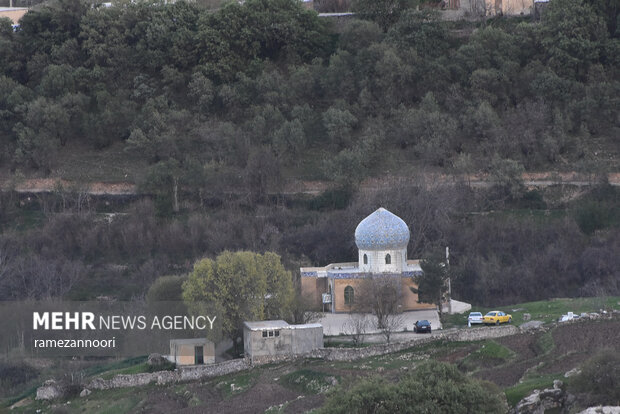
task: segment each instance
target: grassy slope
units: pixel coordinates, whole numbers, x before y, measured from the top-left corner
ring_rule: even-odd
[[[377,374],[392,378],[412,368],[421,361],[432,358],[457,364],[461,370],[472,375],[484,368],[502,368],[521,361],[515,352],[494,340],[472,342],[436,342],[390,354],[349,362],[330,362],[319,360],[268,366],[213,379],[200,386],[213,388],[224,399],[240,397],[258,383],[274,383],[303,395],[320,394],[333,388],[333,383],[350,384],[360,377]],[[153,386],[96,392],[86,399],[76,398],[62,408],[68,413],[90,412],[95,413],[131,413],[137,410],[157,392]],[[594,311],[603,305],[609,309],[620,309],[620,297],[609,297],[605,299],[595,298],[559,299],[514,305],[502,310],[521,309],[512,313],[516,325],[523,323],[522,313],[531,313],[533,320],[554,321],[562,314],[571,311],[576,313]],[[553,380],[562,377],[562,372],[552,373],[542,372],[534,369],[527,372],[520,382],[504,388],[508,402],[513,405],[533,390],[552,386]],[[93,367],[85,371],[89,378],[100,376],[107,378],[120,373],[126,374],[146,371],[143,356],[109,364]],[[552,353],[555,346],[551,332],[539,334],[534,345],[538,352],[533,364],[550,365],[557,356]],[[201,405],[200,399],[183,385],[171,385],[162,388],[175,395],[179,394],[188,406]],[[10,412],[31,412],[37,408],[49,413],[49,403],[30,401],[34,394],[32,389],[26,404]],[[466,315],[453,315],[449,317],[452,324],[465,325]],[[277,377],[266,375],[275,369],[285,369],[286,374]],[[0,406],[0,412],[7,409],[17,399],[5,400]]]
[[[526,322],[522,316],[527,313],[531,315],[531,320],[537,320],[547,323],[558,320],[560,316],[570,311],[578,315],[583,312],[597,312],[601,309],[613,309],[620,310],[620,296],[611,296],[603,298],[599,297],[583,298],[562,298],[545,301],[529,302],[515,305],[491,308],[473,306],[471,311],[478,311],[484,314],[492,310],[500,310],[512,315],[513,323],[518,326]],[[445,316],[444,328],[463,326],[467,324],[468,312],[464,314],[450,315]]]

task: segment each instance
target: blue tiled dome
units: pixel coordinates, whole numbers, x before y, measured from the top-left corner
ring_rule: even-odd
[[[383,208],[380,208],[374,212],[359,223],[355,231],[355,241],[358,249],[367,250],[385,250],[406,248],[410,237],[409,229],[406,223],[402,219]]]

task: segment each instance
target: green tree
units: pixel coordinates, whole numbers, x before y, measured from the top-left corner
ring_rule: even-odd
[[[263,147],[254,147],[250,152],[243,174],[244,181],[247,187],[247,191],[254,203],[263,202],[267,201],[270,192],[277,192],[281,189],[282,181],[282,173],[278,159],[274,156],[273,152]]]
[[[169,301],[183,301],[183,284],[187,279],[187,275],[173,275],[171,276],[162,276],[156,279],[150,287],[147,293],[146,298],[148,302]]]
[[[590,394],[588,404],[591,405],[617,405],[620,401],[620,357],[615,349],[606,349],[593,356],[583,364],[581,372],[570,385],[571,390],[574,392]]]
[[[32,91],[10,78],[4,76],[0,76],[0,141],[3,146],[7,145],[11,142],[14,135],[12,130],[15,124],[20,118],[20,108],[30,100],[32,99]],[[5,147],[4,154],[10,151]]]
[[[69,113],[63,109],[61,104],[43,97],[39,97],[27,105],[23,123],[19,123],[15,126],[14,130],[18,138],[15,158],[17,162],[29,164],[34,167],[44,169],[48,174],[51,170],[58,150],[62,142],[66,142],[66,136],[69,132],[70,118]]]
[[[334,107],[330,107],[323,115],[323,123],[327,131],[328,136],[333,144],[340,149],[347,147],[350,143],[352,131],[357,122],[357,118],[347,110]]]
[[[188,86],[189,95],[191,99],[193,99],[200,114],[207,114],[211,106],[215,96],[215,92],[213,84],[209,79],[200,72],[195,72],[192,76]]]
[[[4,75],[17,74],[22,63],[20,60],[18,45],[19,45],[15,38],[15,34],[13,29],[12,22],[9,18],[5,17],[0,18],[0,72]]]
[[[438,57],[446,53],[450,45],[450,38],[449,33],[444,23],[440,22],[439,11],[429,9],[417,10],[410,9],[404,12],[397,23],[389,29],[387,39],[399,47],[413,47],[419,55],[426,57]]]
[[[434,304],[438,307],[440,318],[442,317],[442,310],[443,304],[446,300],[446,295],[448,291],[448,282],[449,276],[448,269],[445,263],[439,255],[433,255],[424,259],[420,263],[422,270],[422,275],[416,277],[416,282],[418,286],[417,290],[411,289],[418,294],[418,302]]]
[[[295,119],[291,121],[285,121],[279,129],[274,132],[272,142],[278,156],[293,162],[296,156],[300,153],[304,146],[306,140],[301,120]]]
[[[224,251],[214,259],[203,259],[196,262],[193,269],[183,287],[183,299],[192,313],[199,313],[204,310],[203,305],[208,303],[216,313],[223,335],[230,338],[238,345],[237,339],[241,336],[243,322],[267,319],[289,319],[294,296],[291,273],[284,269],[279,256],[268,251],[263,255],[249,251],[237,252]]]
[[[616,0],[585,0],[586,4],[589,4],[596,13],[604,19],[606,20],[609,36],[619,38],[620,34],[618,31],[618,23],[620,19],[620,3]]]
[[[330,49],[326,23],[320,19],[314,11],[304,10],[300,2],[293,2],[286,0],[249,0],[241,4],[233,2],[227,4],[215,13],[203,13],[198,24],[198,53],[209,77],[216,80],[231,80],[237,72],[248,70],[256,60],[268,59],[276,61],[283,59],[309,61],[314,57],[324,55]]]
[[[364,379],[347,391],[338,389],[330,394],[325,405],[319,412],[323,414],[355,413],[362,414],[377,414],[400,413],[406,414],[431,413],[445,414],[458,413],[505,413],[507,409],[500,391],[496,386],[473,379],[460,372],[454,365],[430,360],[416,368],[414,372],[403,377],[395,384],[376,378]]]
[[[397,22],[404,11],[415,6],[416,1],[412,0],[353,0],[353,9],[362,19],[374,21],[381,27],[383,31],[387,31],[393,24]]]
[[[491,161],[490,172],[491,179],[494,183],[494,187],[500,197],[507,199],[514,200],[519,199],[525,193],[525,187],[522,176],[525,170],[522,164],[516,161],[508,159],[501,159],[496,157]]]
[[[399,118],[400,138],[401,142],[412,145],[421,156],[425,160],[432,164],[443,165],[450,155],[452,151],[452,144],[455,140],[458,124],[449,114],[446,114],[441,111],[433,94],[430,92],[425,95],[419,108],[407,110]]]
[[[20,28],[18,35],[22,42],[25,48],[24,52],[26,56],[31,56],[38,52],[49,53],[54,46],[59,46],[68,40],[77,38],[80,32],[80,21],[90,7],[88,3],[81,0],[54,0],[43,4],[31,13],[27,13],[20,19]]]
[[[603,19],[593,11],[591,7],[582,0],[559,0],[550,3],[544,15],[541,28],[541,43],[545,50],[549,66],[559,75],[576,79],[584,79],[591,64],[599,62],[605,56],[605,49],[608,38],[608,33]]]
[[[179,162],[173,158],[165,161],[161,161],[149,167],[147,175],[144,181],[140,186],[143,191],[149,194],[154,194],[156,198],[156,206],[159,214],[166,217],[172,213],[178,213],[180,209],[179,201],[180,199],[180,186],[185,172]]]
[[[380,42],[383,36],[381,29],[376,23],[368,21],[353,19],[345,27],[339,38],[339,48],[353,54],[356,54],[360,51],[368,47],[374,43]]]

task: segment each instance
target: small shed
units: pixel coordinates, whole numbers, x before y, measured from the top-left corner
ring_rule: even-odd
[[[215,363],[215,344],[205,338],[191,338],[189,339],[170,339],[170,361],[178,365],[194,365],[211,364]]]
[[[272,320],[268,321],[244,322],[244,347],[245,355],[249,357],[268,356],[295,355],[303,354],[319,348],[323,348],[323,328],[321,324],[307,324],[291,325],[282,320]]]

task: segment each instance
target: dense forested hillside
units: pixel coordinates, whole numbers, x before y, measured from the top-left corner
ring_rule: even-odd
[[[96,150],[118,142],[149,163],[154,174],[173,176],[185,185],[199,187],[209,177],[241,174],[264,185],[298,163],[310,164],[315,176],[348,182],[359,180],[400,152],[430,165],[488,167],[488,159],[514,159],[528,169],[574,163],[587,157],[593,139],[600,138],[608,149],[617,144],[620,46],[616,31],[617,10],[604,8],[605,0],[559,0],[552,2],[541,23],[501,19],[481,25],[469,36],[456,36],[455,24],[437,23],[432,12],[407,10],[385,31],[371,21],[354,21],[338,36],[316,14],[289,0],[251,0],[242,5],[231,4],[214,12],[183,2],[167,5],[145,2],[114,7],[93,7],[77,0],[65,0],[43,5],[25,16],[15,34],[6,20],[2,28],[1,91],[3,162],[21,170],[33,168],[49,174],[55,167],[56,155],[78,141]]]
[[[489,303],[515,302],[557,295],[580,295],[619,291],[618,190],[604,185],[589,192],[527,192],[518,178],[522,170],[581,170],[595,173],[617,168],[620,94],[620,44],[614,0],[552,0],[540,23],[525,19],[498,19],[475,23],[440,23],[433,12],[405,9],[392,21],[353,20],[341,30],[291,0],[250,0],[213,11],[183,2],[168,5],[146,2],[104,8],[73,0],[45,3],[26,15],[15,33],[7,19],[0,26],[0,160],[6,173],[15,176],[62,176],[61,159],[71,153],[89,154],[90,159],[118,146],[141,171],[136,177],[141,190],[154,198],[120,206],[88,203],[67,188],[26,202],[10,191],[2,195],[2,298],[57,296],[88,298],[105,293],[126,297],[143,294],[158,274],[185,272],[196,258],[229,249],[272,250],[284,256],[291,269],[302,263],[325,263],[354,257],[352,232],[357,222],[381,204],[401,216],[414,227],[409,256],[419,257],[448,244],[452,247],[462,298]],[[427,187],[410,175],[418,166],[467,173],[482,171],[497,176],[498,186],[476,191],[465,184]],[[278,194],[291,177],[328,180],[334,189],[314,199],[288,198]],[[390,188],[360,195],[356,184],[369,176],[386,174],[411,178]],[[106,221],[97,211],[124,212]]]

